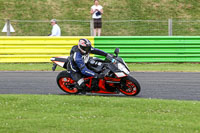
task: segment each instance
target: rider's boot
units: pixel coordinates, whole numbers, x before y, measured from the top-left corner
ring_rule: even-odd
[[[86,86],[83,79],[80,79],[77,83],[77,87],[80,93],[82,94],[86,94]]]

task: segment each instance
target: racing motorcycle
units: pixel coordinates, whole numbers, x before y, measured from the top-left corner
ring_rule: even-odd
[[[137,80],[130,75],[130,71],[128,67],[122,58],[118,56],[119,52],[119,48],[116,48],[114,52],[116,56],[112,55],[113,56],[107,56],[104,60],[94,57],[90,57],[88,62],[86,65],[89,69],[95,72],[100,74],[101,73],[105,75],[106,76],[102,79],[98,79],[91,77],[84,77],[84,81],[86,85],[86,89],[85,87],[86,92],[93,93],[113,94],[117,94],[122,93],[128,96],[136,96],[140,91],[140,85]],[[62,90],[67,93],[72,94],[77,94],[80,92],[79,91],[76,86],[76,82],[72,79],[70,75],[70,71],[61,71],[57,76],[57,83],[61,90]],[[68,65],[69,61],[68,56],[63,56],[65,57],[52,57],[51,60],[53,64],[52,70],[55,71],[57,66],[57,65],[66,69],[67,70]]]

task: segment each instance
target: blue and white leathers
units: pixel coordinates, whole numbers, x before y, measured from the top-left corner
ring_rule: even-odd
[[[79,50],[77,45],[75,46],[73,46],[70,53],[70,62],[71,70],[73,73],[80,72],[84,75],[89,77],[93,77],[95,76],[95,72],[94,72],[87,68],[88,67],[84,64],[88,64],[87,63],[89,59],[89,54],[81,54],[81,51]],[[89,53],[101,55],[104,56],[105,56],[108,54],[106,53],[105,52],[95,48],[91,48],[91,52]]]

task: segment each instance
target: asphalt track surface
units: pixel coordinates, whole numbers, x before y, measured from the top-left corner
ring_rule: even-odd
[[[141,92],[137,96],[132,98],[150,98],[167,99],[190,100],[200,100],[200,73],[196,73],[174,72],[132,72],[131,75],[138,80],[141,86]],[[56,77],[59,72],[0,72],[0,94],[48,94],[65,95],[66,93],[59,89],[56,83]],[[121,94],[116,95],[105,95],[108,96],[114,96],[125,97]],[[90,95],[92,94],[87,94]]]

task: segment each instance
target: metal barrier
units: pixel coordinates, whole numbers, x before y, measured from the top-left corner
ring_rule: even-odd
[[[0,62],[3,63],[14,62],[12,63],[19,62],[50,62],[50,58],[52,57],[63,56],[68,56],[70,52],[70,50],[73,45],[77,45],[79,39],[84,37],[79,36],[81,37],[33,37],[0,37]],[[88,38],[94,45],[94,38],[92,37],[85,37],[83,38]]]
[[[160,36],[156,37],[152,36],[151,37],[147,36],[119,36],[111,37],[113,36],[103,37],[85,37],[78,36],[80,37],[0,37],[0,63],[11,62],[50,62],[50,58],[56,56],[68,56],[70,52],[71,47],[77,44],[80,38],[87,38],[91,41],[95,48],[98,48],[107,52],[113,53],[116,47],[120,47],[120,52],[119,56],[123,57],[126,62],[200,62],[200,37],[192,37],[182,36],[174,37]]]
[[[114,20],[104,18],[102,21],[102,34],[100,35],[107,36],[168,36],[199,36],[200,26],[200,20],[186,19],[175,19],[147,20],[118,20],[114,19]],[[0,19],[0,29],[2,29],[6,22],[8,26],[10,22],[10,24],[11,24],[15,30],[15,32],[10,33],[8,29],[12,29],[7,27],[7,28],[7,35],[16,36],[47,36],[51,31],[52,27],[50,24],[50,20],[10,20],[6,20]],[[61,28],[62,36],[88,36],[93,35],[93,21],[83,19],[85,20],[57,20],[60,27]],[[0,36],[5,36],[6,34],[6,33],[1,33],[0,31]]]
[[[123,57],[124,58],[126,62],[200,62],[200,37],[195,36],[177,36],[173,37],[161,36],[153,37],[155,36],[120,36],[116,37],[112,36],[114,37],[96,37],[95,40],[95,47],[103,50],[110,53],[113,53],[115,48],[118,47],[120,48],[120,52],[119,56]]]

